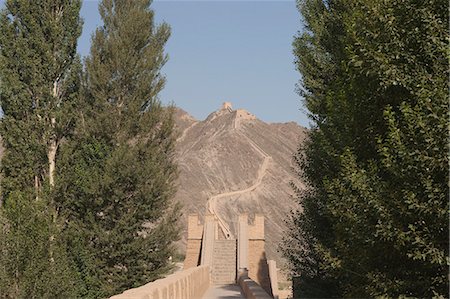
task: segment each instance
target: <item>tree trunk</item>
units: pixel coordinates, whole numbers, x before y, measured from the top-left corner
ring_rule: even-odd
[[[39,198],[39,179],[37,175],[35,175],[34,178],[34,184],[36,196],[36,200],[40,199]]]
[[[56,142],[56,138],[54,135],[49,141],[47,157],[48,157],[48,177],[50,184],[50,188],[53,188],[55,185],[55,178],[56,158],[56,152],[58,148],[58,143]],[[52,130],[55,127],[56,123],[56,119],[53,117],[51,121],[52,126]]]
[[[52,139],[50,142],[48,150],[48,154],[49,174],[49,179],[50,187],[53,188],[54,186],[54,179],[55,167],[55,163],[57,148],[57,144],[56,140]]]
[[[50,128],[52,132],[51,136],[52,136],[49,141],[48,154],[49,176],[49,180],[50,188],[54,188],[54,176],[56,165],[57,140],[54,132],[56,125],[56,119],[55,117],[51,117],[51,124]],[[52,89],[53,96],[56,102],[59,94],[59,90],[58,79],[56,79],[53,83],[53,91]]]

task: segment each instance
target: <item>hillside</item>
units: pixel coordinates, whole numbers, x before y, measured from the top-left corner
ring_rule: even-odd
[[[181,109],[176,112],[176,121],[179,134],[177,145],[177,157],[180,173],[176,197],[184,206],[184,218],[182,224],[186,223],[186,216],[191,213],[204,214],[208,209],[218,215],[231,235],[236,235],[238,215],[245,212],[252,217],[256,212],[266,216],[266,253],[268,258],[282,262],[277,247],[285,227],[284,220],[295,205],[291,198],[292,192],[289,182],[296,181],[291,169],[293,155],[301,141],[305,138],[306,129],[293,122],[272,124],[265,123],[252,114],[244,110],[233,110],[230,103],[225,103],[221,109],[212,113],[203,121],[198,121]]]

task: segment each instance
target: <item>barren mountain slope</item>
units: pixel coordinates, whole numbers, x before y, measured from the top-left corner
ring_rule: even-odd
[[[222,219],[232,235],[236,236],[238,214],[246,212],[251,218],[256,212],[266,216],[266,253],[268,258],[282,262],[276,248],[285,229],[284,221],[294,206],[291,196],[292,192],[288,182],[297,180],[291,171],[292,157],[298,146],[305,136],[306,130],[295,123],[275,124],[264,123],[245,110],[232,110],[230,105],[225,105],[221,109],[212,113],[203,121],[197,121],[182,110],[178,110],[175,117],[180,132],[177,144],[178,162],[180,174],[176,199],[184,204],[184,218],[182,224],[186,223],[186,216],[191,213],[197,213],[204,215],[208,208],[213,211]]]

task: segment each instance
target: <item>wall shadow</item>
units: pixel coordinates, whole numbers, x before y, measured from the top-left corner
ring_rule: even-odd
[[[270,281],[269,272],[266,255],[266,254],[264,250],[260,257],[259,264],[258,262],[257,280],[256,282],[270,295],[272,296],[272,291]]]

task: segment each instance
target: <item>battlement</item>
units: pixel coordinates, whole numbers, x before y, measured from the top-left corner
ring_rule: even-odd
[[[248,224],[248,239],[251,240],[265,240],[264,218],[264,216],[259,214],[256,214],[254,218],[253,223],[249,222],[248,214],[244,213],[240,215],[239,216],[239,222],[243,222]]]
[[[197,214],[190,214],[192,215],[188,215],[188,239],[202,240],[203,228],[203,224],[200,223],[199,218]]]
[[[255,120],[256,118],[256,116],[247,111],[243,109],[237,109],[236,112],[236,118],[240,120]]]
[[[188,216],[188,235],[186,256],[184,264],[184,270],[202,265],[207,265],[212,266],[212,276],[216,282],[236,276],[236,267],[230,267],[230,265],[235,265],[239,271],[239,276],[243,270],[248,271],[248,276],[262,286],[267,292],[271,292],[269,272],[265,251],[265,221],[263,215],[255,214],[253,222],[249,222],[249,215],[245,213],[238,216],[238,227],[237,240],[232,239],[228,240],[218,233],[218,219],[212,214],[206,214],[204,217],[204,223],[200,223],[198,215],[194,214]],[[229,242],[230,247],[234,242],[234,248],[223,248]]]
[[[230,102],[224,102],[222,105],[221,110],[231,110],[232,112],[232,103]]]

